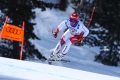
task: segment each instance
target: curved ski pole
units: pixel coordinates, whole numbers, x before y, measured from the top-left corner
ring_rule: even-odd
[[[48,32],[51,32],[54,37],[54,30],[48,30]]]
[[[53,30],[48,30],[48,32],[53,32]]]

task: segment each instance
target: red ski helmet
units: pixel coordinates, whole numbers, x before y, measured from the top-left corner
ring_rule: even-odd
[[[76,13],[73,13],[72,15],[71,13],[70,20],[76,20],[77,21],[79,17],[80,16]]]

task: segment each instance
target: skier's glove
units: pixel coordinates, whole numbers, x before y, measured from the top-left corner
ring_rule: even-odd
[[[53,36],[56,38],[57,38],[59,30],[57,27],[55,32],[53,32]]]
[[[79,43],[83,42],[83,40],[79,39],[78,40]]]
[[[56,39],[58,35],[58,32],[53,32],[53,35]]]
[[[84,37],[82,37],[78,39],[78,42],[81,42],[79,43],[84,42],[82,41],[86,38]]]

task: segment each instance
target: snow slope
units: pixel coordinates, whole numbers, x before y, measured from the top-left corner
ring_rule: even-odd
[[[89,80],[87,79],[92,80],[120,80],[120,78],[116,77],[109,76],[107,75],[103,75],[94,73],[81,70],[79,70],[68,68],[56,66],[51,65],[47,64],[37,63],[28,61],[24,61],[12,59],[4,58],[0,57],[0,79],[7,80],[11,80],[9,79],[14,80]]]

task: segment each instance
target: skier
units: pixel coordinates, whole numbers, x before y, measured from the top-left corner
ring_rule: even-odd
[[[89,32],[89,31],[79,19],[79,17],[77,13],[73,13],[73,15],[72,13],[69,19],[63,21],[56,29],[56,30],[53,34],[56,39],[60,30],[62,30],[66,25],[67,29],[60,39],[60,40],[54,49],[53,52],[49,57],[50,60],[61,60],[67,53],[72,43],[73,44],[77,42],[82,42],[88,34]],[[64,44],[64,48],[62,50],[62,47]]]

